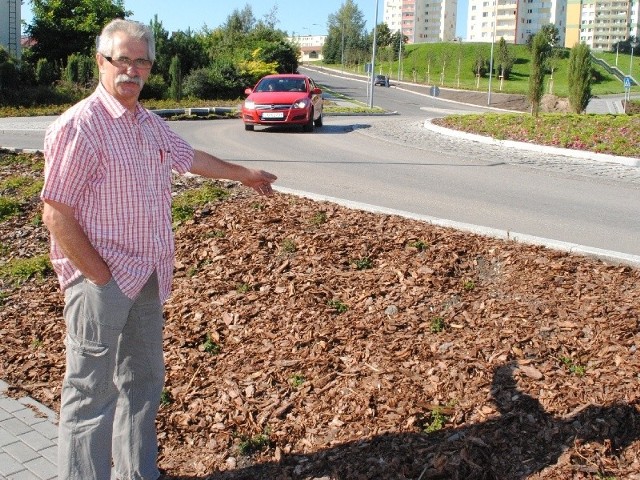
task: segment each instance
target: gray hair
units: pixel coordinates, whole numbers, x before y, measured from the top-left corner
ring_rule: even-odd
[[[155,40],[152,32],[149,27],[139,22],[121,19],[115,19],[105,26],[102,31],[100,36],[97,37],[96,42],[97,52],[104,56],[111,56],[113,52],[113,41],[115,33],[124,33],[129,36],[146,42],[148,49],[148,59],[155,62]]]

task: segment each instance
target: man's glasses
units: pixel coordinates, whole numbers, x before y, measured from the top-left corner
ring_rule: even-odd
[[[125,57],[113,58],[109,56],[103,56],[106,60],[113,65],[118,68],[129,68],[134,65],[137,69],[146,70],[151,69],[153,62],[150,60],[142,58],[132,59]]]

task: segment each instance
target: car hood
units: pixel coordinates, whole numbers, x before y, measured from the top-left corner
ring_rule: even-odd
[[[303,98],[307,98],[308,94],[305,92],[254,92],[247,97],[247,99],[258,104],[271,104],[275,103],[290,104]]]

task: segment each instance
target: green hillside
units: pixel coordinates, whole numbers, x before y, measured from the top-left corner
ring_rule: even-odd
[[[491,54],[491,43],[464,43],[454,42],[406,45],[404,49],[402,70],[404,80],[451,88],[470,90],[488,91],[488,75],[477,80],[472,68],[477,57],[486,58],[488,65]],[[502,82],[494,75],[492,79],[492,92],[527,94],[528,88],[531,55],[526,45],[508,45],[509,51],[515,62],[509,79]],[[595,79],[592,89],[593,95],[624,94],[623,84],[619,79],[594,63]],[[569,51],[567,48],[565,58],[559,60],[551,83],[551,74],[545,77],[545,93],[551,93],[563,97],[568,97],[567,75],[569,60]],[[398,79],[398,64],[397,57],[393,60],[385,60],[389,55],[382,51],[376,65],[376,73],[388,74],[393,81]],[[630,62],[630,56],[626,54],[619,54],[618,64],[623,73],[628,73]],[[605,59],[610,65],[615,65],[615,54],[596,53],[596,57]],[[634,58],[633,63],[634,78],[640,78],[640,58]],[[496,62],[498,46],[497,41],[494,50],[494,63]],[[640,87],[634,87],[631,91],[640,92]]]

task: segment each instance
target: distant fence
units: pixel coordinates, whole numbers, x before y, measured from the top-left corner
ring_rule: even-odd
[[[613,66],[609,65],[606,61],[600,58],[596,58],[593,53],[591,53],[592,61],[599,65],[603,68],[609,73],[613,75],[618,78],[622,83],[627,75],[627,74],[623,73],[617,66]],[[631,82],[631,86],[639,85],[638,81],[636,81],[633,77],[629,75]]]

